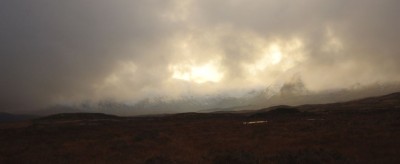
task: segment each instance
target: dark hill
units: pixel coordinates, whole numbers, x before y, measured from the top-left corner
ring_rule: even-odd
[[[281,108],[277,108],[267,112],[266,113],[273,115],[281,115],[296,114],[301,112],[298,109],[289,107],[279,107]]]
[[[88,120],[107,119],[115,119],[122,118],[117,116],[100,113],[60,113],[62,114],[49,115],[51,116],[43,117],[36,120],[43,121],[62,120]]]
[[[20,121],[33,119],[38,117],[37,116],[31,115],[20,115],[16,114],[4,113],[0,113],[0,122],[5,122]]]
[[[400,93],[340,103],[296,106],[278,106],[245,113],[188,113],[133,117],[126,118],[98,113],[74,113],[53,115],[35,120],[0,124],[0,163],[66,163],[195,163],[203,163],[207,164],[216,163],[384,163],[400,163]]]
[[[352,111],[363,112],[374,110],[399,110],[400,108],[400,92],[390,94],[386,95],[377,97],[373,97],[356,100],[345,102],[326,104],[304,105],[296,107],[302,111],[317,112],[323,111],[328,112],[348,111]]]
[[[279,107],[271,109],[265,110],[267,109],[263,109],[249,116],[252,118],[266,118],[283,117],[295,116],[299,116],[306,113],[304,112],[302,112],[297,109],[298,108],[291,107],[281,106],[283,107]]]

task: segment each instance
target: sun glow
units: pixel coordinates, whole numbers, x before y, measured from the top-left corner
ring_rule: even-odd
[[[258,71],[262,71],[266,69],[267,67],[279,64],[282,60],[283,57],[281,49],[278,45],[272,44],[274,45],[272,45],[263,51],[265,52],[261,55],[261,58],[252,65],[248,66],[250,67],[249,70],[253,73],[257,72]]]
[[[261,70],[265,69],[267,66],[271,65],[275,65],[280,63],[282,59],[282,53],[279,46],[277,45],[272,45],[266,50],[265,51],[263,55],[263,58],[256,63],[256,67]]]
[[[292,68],[301,62],[305,60],[305,53],[303,49],[303,42],[299,39],[295,38],[290,40],[279,40],[268,44],[268,46],[260,48],[259,54],[258,54],[256,59],[252,62],[246,63],[242,65],[248,71],[250,76],[260,77],[257,75],[273,72],[284,72]]]
[[[176,65],[170,66],[170,70],[172,71],[172,78],[187,81],[191,81],[197,83],[214,82],[218,82],[223,78],[223,74],[218,71],[218,69],[213,62],[212,62],[199,66],[186,64],[182,65]]]

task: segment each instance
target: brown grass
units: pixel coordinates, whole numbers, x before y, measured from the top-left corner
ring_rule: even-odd
[[[277,115],[260,114],[256,117],[249,115],[238,114],[234,115],[226,114],[184,114],[162,117],[111,118],[103,119],[85,119],[63,118],[61,122],[57,120],[38,120],[22,123],[17,123],[13,126],[9,124],[0,124],[0,163],[163,163],[400,163],[400,111],[396,106],[378,109],[360,110],[356,109],[338,110],[316,110],[312,113],[295,112],[291,114]],[[268,119],[268,124],[243,125],[243,121],[250,121],[254,119]]]

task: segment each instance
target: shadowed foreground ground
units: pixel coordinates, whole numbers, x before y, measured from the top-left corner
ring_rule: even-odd
[[[30,121],[7,123],[0,124],[0,163],[400,163],[400,94],[392,94],[386,96],[342,103],[323,105],[308,105],[296,107],[280,107],[242,113],[218,113],[210,114],[188,113],[165,116],[139,117],[124,118],[99,114],[62,114]],[[268,119],[268,123],[244,125],[244,121],[260,121]]]

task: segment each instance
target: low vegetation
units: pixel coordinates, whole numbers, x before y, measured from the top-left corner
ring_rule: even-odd
[[[252,164],[266,163],[400,163],[400,102],[400,93],[382,97],[336,104],[318,105],[309,105],[294,107],[274,108],[248,113],[219,113],[203,114],[191,113],[164,116],[138,117],[121,117],[99,114],[62,114],[34,120],[15,123],[0,123],[0,163],[146,163],[150,164],[167,163],[246,163]],[[243,122],[255,121],[264,120],[269,121],[261,124],[244,125]]]

